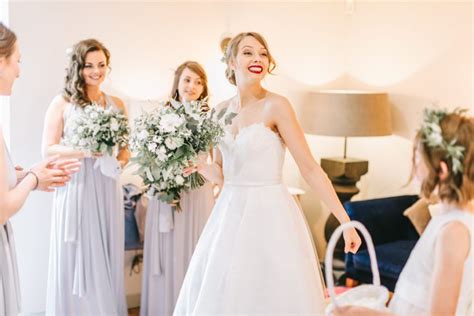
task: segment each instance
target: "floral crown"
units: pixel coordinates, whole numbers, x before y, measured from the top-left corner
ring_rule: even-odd
[[[432,148],[439,148],[446,151],[446,157],[452,161],[452,172],[455,174],[463,172],[463,164],[465,147],[461,145],[456,145],[457,139],[455,138],[448,142],[443,138],[440,124],[446,115],[450,114],[446,109],[431,109],[425,108],[423,122],[421,129],[422,141]],[[467,110],[457,109],[451,113],[458,114],[463,114]]]

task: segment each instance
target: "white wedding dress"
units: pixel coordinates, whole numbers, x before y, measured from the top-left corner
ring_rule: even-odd
[[[183,284],[174,313],[176,315],[324,315],[324,306],[323,285],[314,246],[304,217],[287,188],[282,182],[282,169],[285,153],[285,147],[279,135],[261,123],[256,123],[241,129],[240,133],[235,137],[228,131],[219,147],[223,157],[224,186],[196,248]]]

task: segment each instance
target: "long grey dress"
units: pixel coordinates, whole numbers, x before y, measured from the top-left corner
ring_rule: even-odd
[[[182,211],[173,213],[169,205],[154,198],[150,199],[147,210],[145,230],[144,259],[144,270],[142,283],[141,302],[140,310],[141,316],[163,316],[172,315],[189,263],[199,238],[214,205],[214,198],[211,184],[207,183],[198,189],[182,194],[181,201]]]
[[[84,158],[79,172],[75,174],[67,185],[57,190],[54,195],[51,234],[49,269],[47,292],[46,315],[123,315],[127,314],[124,289],[124,221],[123,194],[118,180],[104,175],[100,170],[94,168],[95,158]],[[69,119],[82,111],[82,107],[71,105],[64,111],[64,130],[63,135],[69,133],[67,126]],[[106,96],[107,106],[116,106],[110,98]]]
[[[8,220],[5,225],[0,226],[0,315],[17,315],[20,311],[20,292],[16,257],[13,234],[12,228]],[[4,150],[7,160],[8,182],[10,189],[15,187],[17,180],[15,170],[9,154],[6,147],[0,149],[0,150]]]

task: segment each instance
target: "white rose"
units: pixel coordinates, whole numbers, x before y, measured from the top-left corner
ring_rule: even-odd
[[[173,139],[168,137],[168,138],[165,139],[165,145],[171,150],[173,150],[177,148],[177,144],[173,141]]]
[[[174,132],[178,126],[179,126],[184,123],[184,122],[183,118],[178,115],[174,113],[171,113],[163,115],[160,121],[160,128],[165,132]]]
[[[141,140],[146,140],[144,139],[148,138],[148,134],[147,130],[142,130],[137,136],[138,139]]]
[[[167,156],[167,155],[159,150],[156,151],[157,159],[162,162],[166,160]]]
[[[116,119],[114,118],[111,119],[111,124],[110,124],[112,132],[113,131],[118,131],[119,129],[119,125]]]
[[[179,175],[175,177],[175,182],[179,185],[183,185],[184,183],[184,178],[180,175]]]
[[[92,112],[91,111],[90,116],[92,119],[96,119],[98,117],[98,113],[96,112]]]
[[[156,150],[157,146],[157,144],[155,143],[150,143],[149,145],[148,143],[148,147],[147,145],[149,151],[154,152]]]

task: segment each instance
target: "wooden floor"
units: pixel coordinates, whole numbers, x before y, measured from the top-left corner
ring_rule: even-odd
[[[140,308],[138,307],[134,308],[132,308],[128,310],[128,315],[131,316],[139,316],[140,314]]]

